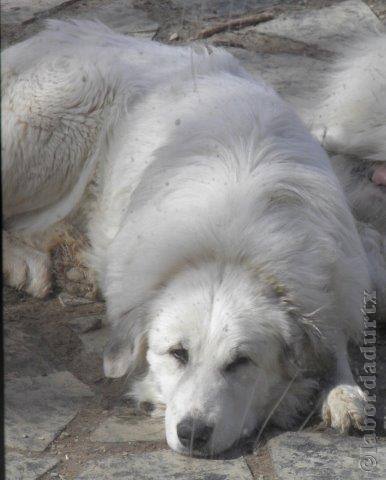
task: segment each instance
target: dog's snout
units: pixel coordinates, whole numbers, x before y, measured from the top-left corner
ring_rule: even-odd
[[[205,446],[208,442],[212,434],[213,430],[213,426],[208,425],[201,421],[192,417],[187,417],[180,422],[177,426],[177,434],[180,441],[183,446],[189,448],[195,449],[199,449]]]

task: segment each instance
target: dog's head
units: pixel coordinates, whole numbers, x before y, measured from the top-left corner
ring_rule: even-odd
[[[169,446],[179,452],[200,455],[212,455],[228,448],[243,436],[247,436],[266,419],[277,400],[295,375],[302,358],[312,341],[307,323],[287,300],[285,291],[271,278],[265,277],[251,269],[230,265],[205,264],[182,271],[157,293],[148,306],[129,313],[143,319],[135,322],[125,319],[105,356],[105,371],[112,376],[123,375],[133,361],[141,363],[141,358],[146,358],[151,378],[160,397],[166,405],[166,435]],[[277,423],[285,427],[299,408],[297,397],[288,391],[283,407],[276,412]]]

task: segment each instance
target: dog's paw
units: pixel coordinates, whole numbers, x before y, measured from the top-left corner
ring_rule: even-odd
[[[91,300],[96,300],[98,297],[98,285],[96,275],[94,270],[90,269],[83,265],[79,265],[77,266],[72,266],[65,271],[64,277],[57,281],[61,288],[68,293],[75,296],[85,298]]]
[[[353,428],[361,431],[365,418],[365,414],[366,396],[359,386],[347,385],[339,385],[331,390],[324,401],[322,408],[322,417],[325,424],[343,433],[346,433]]]
[[[148,372],[143,378],[134,382],[128,395],[137,402],[140,409],[146,409],[149,416],[157,418],[165,416],[166,405],[154,380],[152,373]]]
[[[37,298],[44,298],[50,293],[51,289],[50,260],[48,255],[7,237],[3,236],[4,248],[4,256],[3,271],[6,284],[17,289],[22,290]]]
[[[55,230],[56,244],[51,248],[52,264],[56,286],[61,290],[66,292],[74,296],[95,300],[98,296],[98,284],[96,272],[90,266],[88,239],[71,225],[63,224]]]
[[[165,417],[166,407],[166,405],[162,403],[155,403],[157,404],[153,404],[153,407],[150,413],[151,417],[156,418],[161,418]]]
[[[35,254],[33,259],[27,259],[28,273],[28,283],[25,288],[28,293],[33,296],[37,298],[44,298],[52,291],[52,287],[50,269],[50,263],[49,256],[45,254],[38,252],[38,254]]]
[[[137,402],[137,411],[141,413],[143,413],[153,418],[161,418],[165,417],[165,414],[166,408],[165,404],[159,403],[151,403],[147,401],[142,401],[144,402]]]

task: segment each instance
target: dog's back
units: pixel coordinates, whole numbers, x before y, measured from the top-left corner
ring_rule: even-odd
[[[338,49],[339,59],[329,74],[329,81],[320,94],[317,103],[309,110],[315,112],[313,122],[313,132],[330,154],[332,166],[346,193],[346,197],[357,220],[358,229],[368,256],[375,287],[378,293],[379,307],[386,317],[386,136],[386,33],[378,33],[368,38],[361,38],[352,46]]]

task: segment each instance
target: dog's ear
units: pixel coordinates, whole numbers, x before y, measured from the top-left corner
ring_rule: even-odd
[[[289,317],[289,336],[284,340],[283,357],[283,361],[287,370],[292,377],[294,373],[309,371],[320,368],[321,357],[323,357],[328,346],[320,330],[317,325],[317,320],[318,311],[307,314],[303,313],[297,305],[286,297],[281,298]]]
[[[117,378],[129,373],[136,373],[145,367],[146,363],[147,337],[147,313],[144,307],[136,307],[124,314],[115,322],[110,335],[110,339],[104,350],[104,372],[107,377]]]
[[[309,365],[310,358],[319,358],[320,354],[326,347],[326,343],[322,337],[323,336],[317,325],[317,316],[319,311],[308,313],[304,313],[296,300],[293,299],[289,291],[275,276],[264,274],[264,282],[267,287],[266,293],[276,300],[289,317],[288,327],[283,335],[283,359],[290,369],[292,364],[293,369],[303,369],[305,365]]]

